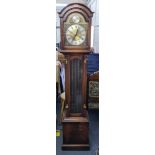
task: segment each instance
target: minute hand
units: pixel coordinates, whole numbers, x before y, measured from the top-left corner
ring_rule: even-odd
[[[76,33],[73,39],[74,40],[78,33],[78,29],[77,27]]]

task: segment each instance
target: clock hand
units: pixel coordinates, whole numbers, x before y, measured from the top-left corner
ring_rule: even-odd
[[[72,35],[73,38],[75,35],[75,33],[71,32],[73,31],[68,30]]]
[[[77,27],[76,33],[73,39],[74,40],[78,33],[78,29]]]
[[[78,28],[77,28],[75,36],[76,34],[77,36],[78,30]]]

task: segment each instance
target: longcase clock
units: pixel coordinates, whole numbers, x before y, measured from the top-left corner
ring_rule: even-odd
[[[88,150],[90,146],[89,145],[89,120],[86,101],[87,75],[87,56],[91,50],[90,46],[91,38],[91,23],[93,12],[86,6],[82,4],[78,3],[72,3],[65,7],[59,12],[60,22],[61,37],[60,50],[65,56],[66,63],[65,68],[65,96],[66,94],[65,107],[62,123],[63,127],[63,139],[62,150]]]

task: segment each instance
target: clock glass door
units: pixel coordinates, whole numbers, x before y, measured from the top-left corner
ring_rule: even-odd
[[[71,81],[70,85],[70,89],[71,103],[72,103],[71,106],[71,113],[81,113],[82,111],[82,84],[82,60],[78,58],[75,58],[70,61],[70,77]]]

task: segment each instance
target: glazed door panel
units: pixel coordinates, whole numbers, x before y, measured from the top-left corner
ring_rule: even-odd
[[[82,111],[82,104],[83,100],[82,91],[82,87],[83,71],[83,63],[81,58],[73,58],[72,60],[71,58],[70,65],[70,102],[72,103],[71,106],[71,113],[81,113]]]

